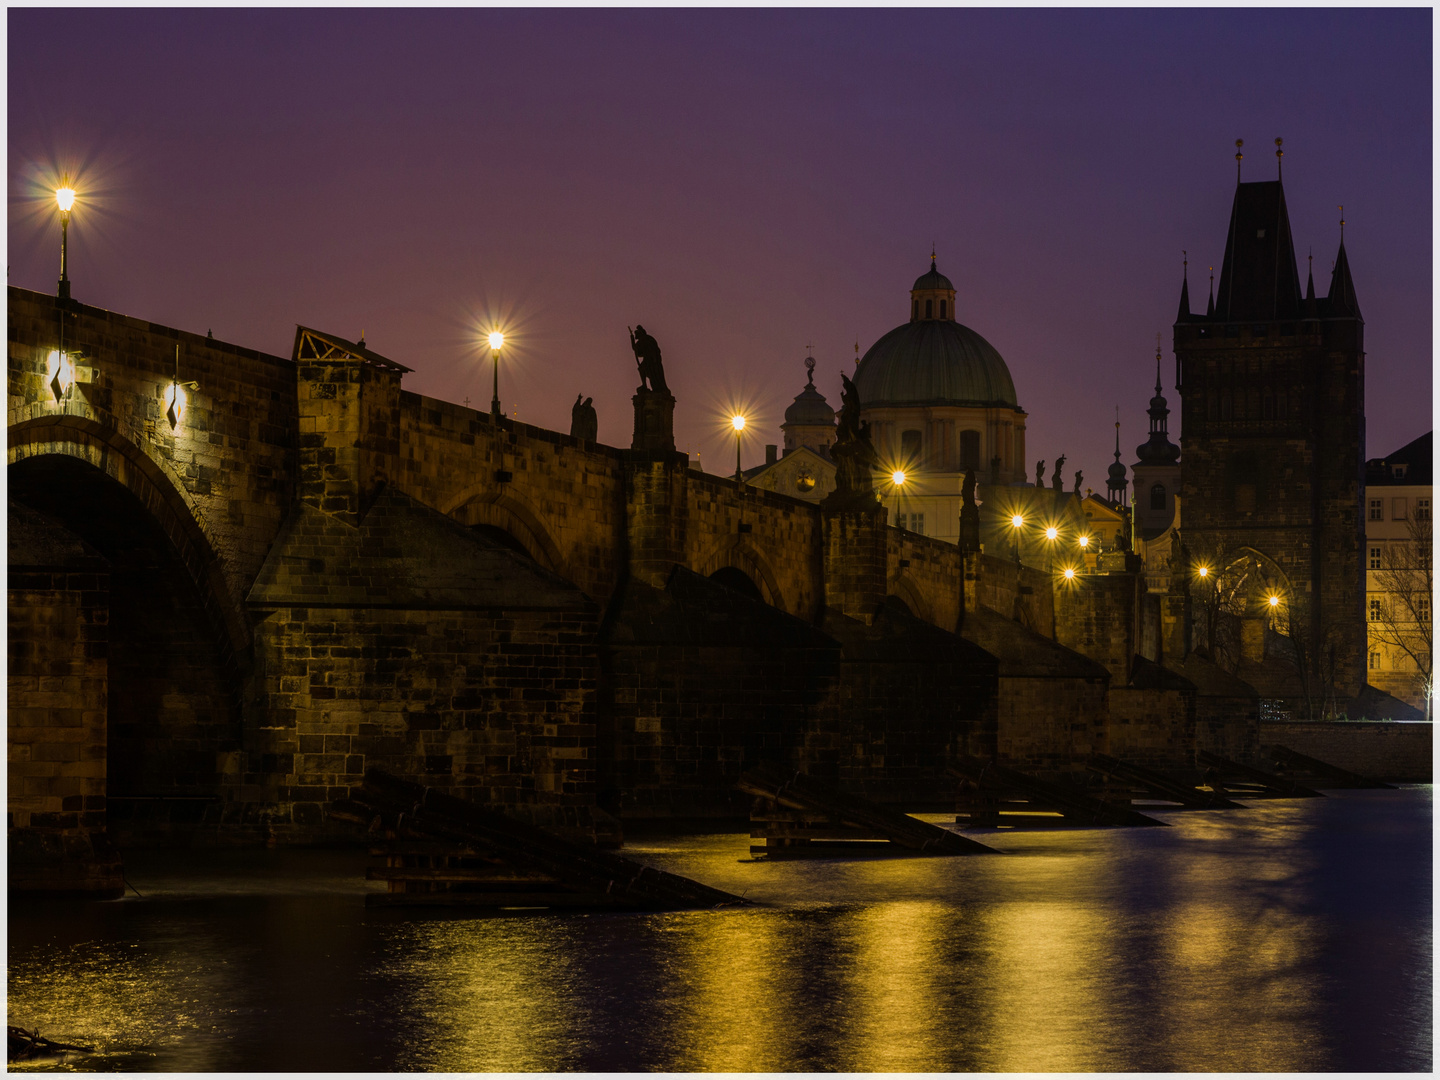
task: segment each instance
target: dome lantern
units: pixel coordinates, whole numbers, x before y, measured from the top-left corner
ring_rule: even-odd
[[[939,272],[936,266],[936,257],[932,249],[931,268],[917,279],[911,289],[912,302],[911,322],[926,320],[943,320],[954,321],[955,290],[949,279]]]

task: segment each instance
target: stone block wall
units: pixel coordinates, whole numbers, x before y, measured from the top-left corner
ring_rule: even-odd
[[[983,607],[1016,621],[1028,630],[1054,640],[1054,611],[1051,575],[1033,567],[1017,564],[1012,560],[981,553],[964,553],[964,600],[966,612]]]
[[[1433,783],[1433,723],[1393,721],[1389,722],[1268,722],[1260,725],[1260,741],[1264,746],[1279,745],[1339,767],[1373,778],[1394,782]]]
[[[1143,579],[1137,573],[1080,574],[1074,579],[1059,579],[1051,584],[1056,642],[1104,665],[1117,685],[1129,683],[1131,660],[1141,649],[1139,601],[1144,592]]]
[[[268,820],[279,825],[318,826],[325,802],[346,798],[370,766],[461,796],[512,810],[535,805],[589,805],[595,793],[595,611],[426,610],[295,608],[267,617],[257,628],[257,654],[261,658],[269,722],[252,734],[244,797],[249,803],[275,803]]]
[[[1028,678],[1003,675],[999,676],[997,717],[996,758],[1003,764],[1024,770],[1069,771],[1081,768],[1091,753],[1106,752],[1108,715],[1106,682],[1102,679],[1070,678]]]
[[[944,630],[955,630],[960,617],[961,595],[960,583],[961,553],[956,545],[895,528],[887,529],[887,592],[905,602],[912,614]]]
[[[106,823],[107,669],[109,574],[103,567],[84,569],[11,567],[8,576],[8,655],[7,692],[9,824],[14,828],[34,828],[63,833],[103,832]]]
[[[1172,689],[1135,688],[1119,686],[1111,688],[1108,699],[1109,719],[1107,730],[1108,749],[1103,751],[1119,759],[1162,771],[1193,767],[1196,736],[1195,693]]]

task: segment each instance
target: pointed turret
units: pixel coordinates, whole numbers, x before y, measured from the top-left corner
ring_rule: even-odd
[[[1216,317],[1225,322],[1266,321],[1295,318],[1300,314],[1301,295],[1283,187],[1279,181],[1237,184],[1216,301]]]
[[[1163,395],[1160,367],[1162,356],[1161,350],[1157,344],[1156,357],[1156,374],[1155,395],[1151,399],[1148,414],[1150,418],[1150,431],[1148,441],[1138,447],[1136,452],[1141,464],[1155,464],[1168,465],[1176,463],[1180,456],[1180,448],[1168,441],[1168,403]]]
[[[1208,318],[1213,318],[1215,313],[1215,291],[1213,267],[1211,267],[1209,286],[1209,297],[1206,314]]]
[[[1342,237],[1334,268],[1327,304],[1331,317],[1352,317],[1363,321],[1357,300]]]
[[[1128,504],[1128,487],[1127,470],[1122,462],[1119,444],[1119,433],[1120,427],[1117,407],[1117,420],[1115,424],[1115,444],[1114,461],[1107,471],[1107,497],[1114,506],[1124,506]]]

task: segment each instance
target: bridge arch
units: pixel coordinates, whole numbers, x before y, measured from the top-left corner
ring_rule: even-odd
[[[51,455],[84,461],[131,493],[164,533],[197,590],[212,621],[221,634],[227,661],[240,675],[248,671],[250,636],[242,608],[225,577],[223,562],[204,515],[168,461],[135,432],[108,413],[82,404],[68,404],[65,414],[47,413],[43,405],[12,410],[7,436],[7,466]]]
[[[573,580],[566,571],[566,560],[535,509],[522,498],[509,492],[473,487],[461,493],[441,509],[443,513],[467,527],[488,526],[502,529],[515,539],[537,563],[569,580]]]
[[[13,499],[55,520],[105,556],[109,563],[108,588],[97,605],[105,620],[102,685],[104,695],[103,790],[110,822],[162,808],[198,810],[215,792],[241,744],[244,687],[252,669],[249,634],[203,514],[162,455],[101,411],[81,410],[77,402],[61,414],[22,415],[26,410],[14,410],[8,433],[7,477]],[[24,639],[41,656],[50,645],[43,636]],[[84,594],[62,594],[57,611],[66,612],[72,595],[85,607]],[[201,801],[170,804],[154,800],[177,797]]]
[[[773,570],[755,548],[740,535],[733,535],[721,542],[698,568],[697,572],[707,577],[713,577],[717,571],[730,568],[740,571],[758,586],[764,602],[783,611],[790,611]]]
[[[890,583],[888,592],[902,602],[911,614],[925,622],[933,623],[933,608],[913,582],[903,575],[897,575]]]

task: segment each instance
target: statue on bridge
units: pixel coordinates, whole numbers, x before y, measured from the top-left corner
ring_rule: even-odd
[[[1077,497],[1081,495],[1082,487],[1083,471],[1077,470],[1074,476],[1074,490],[1073,492]]]
[[[962,482],[960,520],[960,540],[959,545],[962,551],[978,552],[980,548],[979,517],[979,510],[975,500],[976,488],[976,478],[973,468],[965,472]]]
[[[594,398],[582,398],[578,393],[576,401],[572,408],[572,414],[571,437],[594,442],[598,439],[598,419],[592,403]]]
[[[660,348],[654,338],[645,331],[643,325],[637,324],[633,329],[629,329],[632,349],[635,355],[641,379],[641,386],[637,388],[637,393],[658,393],[668,395],[668,389],[665,381]]]
[[[872,442],[870,424],[860,419],[860,403],[857,390],[852,381],[842,372],[842,405],[838,421],[836,439],[829,454],[836,465],[836,488],[824,502],[830,506],[868,508],[879,505],[874,490],[874,475],[879,459]]]
[[[1062,474],[1066,458],[1063,453],[1055,462],[1054,469],[1052,475],[1052,487],[1055,492],[1061,492],[1063,485],[1063,478]]]
[[[1044,485],[1044,470],[1045,462],[1042,458],[1037,464],[1036,469],[1036,477],[1035,486],[1042,489]]]

